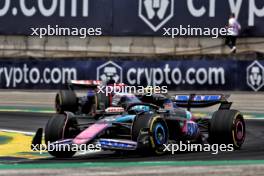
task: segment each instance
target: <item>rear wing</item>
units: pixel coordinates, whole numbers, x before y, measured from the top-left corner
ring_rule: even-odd
[[[215,105],[220,104],[219,110],[220,109],[230,109],[232,102],[228,102],[229,95],[219,95],[197,94],[199,95],[193,94],[189,94],[191,95],[174,95],[176,96],[172,97],[172,101],[176,103],[176,105],[180,107],[184,107],[188,109],[189,110],[192,108],[202,108],[209,107]]]
[[[104,85],[103,82],[104,81],[96,80],[70,80],[72,81],[68,81],[67,84],[66,84],[69,89],[73,90],[74,85],[76,87],[77,87],[93,89],[97,89],[98,87],[99,86]],[[122,83],[116,83],[112,84],[107,84],[107,86],[112,87],[123,87],[127,86],[126,84]]]
[[[96,80],[71,80],[67,82],[67,85],[69,89],[73,89],[74,86],[86,88],[96,89],[99,85],[102,85],[102,81]]]

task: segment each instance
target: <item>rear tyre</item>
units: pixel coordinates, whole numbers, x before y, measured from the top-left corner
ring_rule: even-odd
[[[144,114],[137,116],[133,124],[132,131],[132,139],[133,141],[137,141],[139,145],[145,141],[148,140],[149,144],[148,146],[144,148],[144,152],[148,152],[147,153],[160,155],[165,153],[164,150],[164,144],[168,144],[169,135],[168,128],[165,121],[158,115],[147,114]]]
[[[214,144],[232,144],[234,149],[240,149],[243,143],[244,143],[246,132],[245,123],[242,115],[239,111],[235,110],[219,110],[215,112],[214,113],[210,122],[209,129],[209,143]]]
[[[48,123],[46,124],[45,131],[45,141],[46,145],[47,145],[53,142],[64,139],[73,138],[77,135],[79,131],[76,127],[77,123],[78,124],[76,119],[74,118],[70,118],[69,114],[68,116],[61,114],[60,115],[56,115],[49,119]],[[61,150],[59,151],[53,150],[47,151],[53,156],[59,158],[68,158],[73,156],[76,152],[77,151],[73,151],[70,149],[66,151]]]
[[[70,90],[60,90],[57,94],[55,98],[55,107],[56,111],[58,114],[62,114],[66,111],[68,111],[74,113],[78,110],[78,102],[77,97],[74,91]]]

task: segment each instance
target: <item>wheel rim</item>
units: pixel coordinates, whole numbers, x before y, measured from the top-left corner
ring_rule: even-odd
[[[161,145],[166,143],[166,133],[164,128],[162,124],[160,124],[160,123],[156,125],[154,132],[155,140],[158,145]]]
[[[235,135],[237,140],[239,141],[243,141],[244,140],[245,132],[244,125],[242,121],[240,120],[239,119],[236,123],[235,133],[236,132],[235,134],[237,135]]]

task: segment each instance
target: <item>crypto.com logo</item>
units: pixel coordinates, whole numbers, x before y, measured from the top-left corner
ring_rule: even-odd
[[[97,68],[97,80],[100,80],[106,82],[110,80],[114,80],[116,82],[114,83],[122,82],[122,68],[118,65],[115,63],[111,61],[108,62],[103,64]]]
[[[174,0],[139,0],[139,16],[152,30],[156,32],[157,31],[166,23],[173,17],[174,13]]]
[[[252,64],[247,67],[247,82],[248,86],[252,88],[254,91],[258,91],[260,89],[264,86],[264,68],[258,61],[254,61]]]

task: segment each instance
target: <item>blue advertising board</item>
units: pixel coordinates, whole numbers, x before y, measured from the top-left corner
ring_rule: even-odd
[[[107,34],[111,34],[112,16],[112,1],[110,0],[0,0],[0,34],[14,34],[29,35],[33,32],[31,28],[47,28],[49,24],[53,28],[102,28],[102,33]]]
[[[205,1],[201,0],[0,0],[0,34],[19,34],[28,35],[32,34],[31,28],[45,28],[49,25],[55,28],[57,24],[58,27],[79,28],[101,28],[102,35],[121,36],[162,36],[164,33],[164,28],[179,28],[181,24],[185,28],[222,28],[226,26],[229,16],[231,12],[235,13],[242,26],[242,36],[264,36],[264,0],[209,0]]]
[[[71,60],[67,59],[49,60],[40,60],[28,59],[12,60],[4,59],[0,60],[0,88],[7,89],[58,89],[69,80],[101,80],[105,81],[112,79],[118,82],[122,82],[128,85],[143,86],[166,86],[170,90],[229,90],[252,91],[264,91],[264,60],[234,60],[230,58],[223,59],[223,58],[214,59],[205,57],[200,59],[184,59],[176,58],[164,60],[156,60],[153,62],[149,59],[129,59],[131,60],[113,58],[109,59],[77,59]]]

